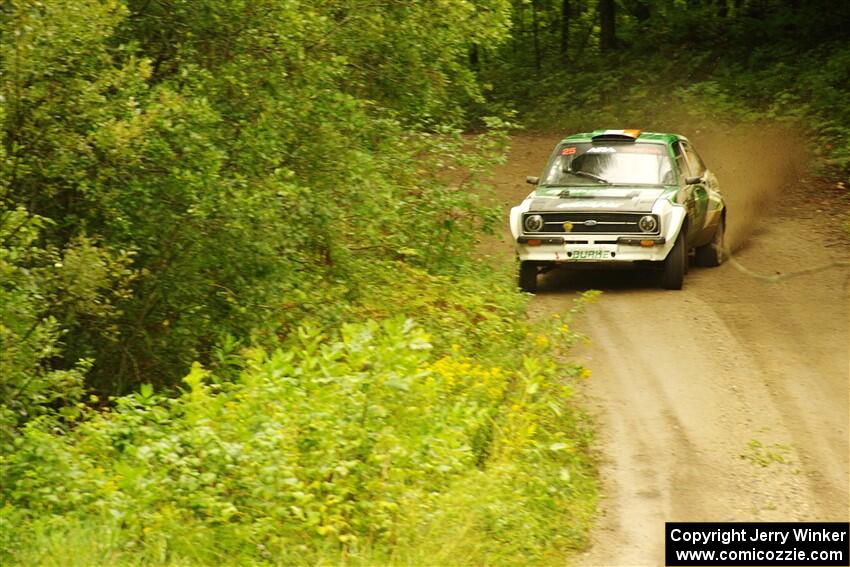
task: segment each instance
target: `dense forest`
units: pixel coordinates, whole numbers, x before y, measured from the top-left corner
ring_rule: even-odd
[[[819,0],[319,0],[8,0],[0,5],[0,327],[0,560],[5,564],[434,564],[521,564],[555,561],[584,544],[596,494],[589,430],[570,398],[574,384],[589,373],[569,360],[567,349],[581,338],[565,318],[530,322],[511,273],[481,262],[474,244],[505,222],[487,198],[487,175],[505,154],[512,128],[563,130],[665,123],[666,111],[717,124],[781,123],[803,131],[818,175],[847,180],[850,162],[850,3]]]

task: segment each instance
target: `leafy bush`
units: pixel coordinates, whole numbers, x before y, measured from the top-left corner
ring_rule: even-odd
[[[83,357],[92,361],[87,385],[102,394],[127,393],[146,381],[165,388],[176,383],[193,359],[207,362],[221,336],[243,337],[276,324],[285,335],[308,317],[338,325],[344,314],[333,308],[359,293],[349,282],[357,272],[368,272],[372,261],[402,258],[431,270],[450,270],[467,237],[489,221],[478,214],[470,188],[482,167],[497,155],[500,136],[480,135],[475,145],[458,134],[465,103],[482,98],[477,81],[465,63],[470,44],[498,43],[507,35],[507,0],[445,5],[420,4],[376,6],[369,2],[287,3],[269,0],[245,2],[156,2],[80,0],[15,0],[0,9],[0,34],[11,39],[0,46],[0,115],[5,156],[0,171],[4,205],[49,220],[39,235],[47,248],[69,254],[65,272],[70,277],[74,261],[110,258],[117,273],[95,285],[104,311],[79,311],[80,303],[54,302],[45,310],[63,330],[65,347],[48,365],[67,368]]]
[[[556,362],[560,347],[578,338],[562,324],[537,330],[525,321],[524,300],[506,274],[494,274],[470,259],[476,240],[501,220],[497,209],[481,207],[482,177],[504,154],[506,122],[489,116],[470,54],[502,42],[509,30],[509,0],[375,4],[368,0],[316,2],[287,1],[11,0],[0,8],[0,115],[0,313],[2,320],[0,479],[0,561],[21,564],[401,563],[426,559],[440,549],[462,549],[470,564],[541,558],[581,543],[595,491],[585,450],[589,438],[567,400],[581,368]],[[466,108],[472,106],[485,133],[461,135]],[[445,530],[452,521],[466,526],[462,538]],[[569,514],[568,531],[550,521]]]
[[[65,337],[68,329],[76,325],[83,327],[80,332],[100,331],[106,337],[115,332],[115,302],[125,290],[132,273],[127,269],[129,254],[112,256],[85,237],[77,238],[62,251],[37,245],[41,234],[51,223],[46,219],[28,214],[23,206],[0,213],[0,353],[0,448],[6,449],[16,434],[16,428],[31,418],[52,410],[71,416],[80,410],[75,406],[84,395],[83,377],[92,364],[90,359],[82,358],[60,365],[55,362],[66,348]],[[51,312],[60,305],[65,319],[59,319]]]
[[[573,380],[587,375],[580,367],[558,364],[552,356],[578,338],[563,321],[535,329],[518,320],[511,350],[492,362],[463,353],[461,345],[436,350],[424,329],[401,317],[343,326],[338,339],[328,338],[316,329],[302,328],[284,346],[271,352],[254,348],[244,352],[238,379],[224,382],[197,364],[184,380],[187,389],[177,398],[165,398],[146,385],[138,393],[115,400],[115,410],[84,412],[69,429],[47,415],[30,423],[3,464],[4,523],[12,527],[2,549],[8,561],[48,563],[53,549],[76,537],[82,557],[100,563],[240,563],[248,560],[281,564],[313,564],[344,555],[352,562],[403,562],[434,548],[436,536],[447,545],[476,547],[469,562],[521,553],[524,561],[579,545],[592,503],[593,483],[585,453],[589,439],[567,402]],[[444,532],[460,513],[470,521],[463,539]],[[576,514],[567,533],[553,525],[553,515]],[[474,486],[490,488],[477,504],[465,493]],[[92,534],[100,530],[111,535],[105,540]],[[507,326],[508,310],[499,317]]]

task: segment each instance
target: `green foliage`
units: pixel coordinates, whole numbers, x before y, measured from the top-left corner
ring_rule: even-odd
[[[14,0],[0,10],[0,60],[3,145],[7,156],[0,167],[4,204],[50,220],[41,233],[47,247],[66,257],[61,277],[89,279],[90,295],[45,306],[62,330],[66,347],[51,365],[69,367],[79,358],[92,358],[87,384],[102,393],[125,393],[143,383],[172,386],[192,360],[207,360],[221,336],[248,337],[253,331],[284,335],[306,318],[337,323],[345,317],[345,303],[360,292],[348,282],[370,271],[372,262],[402,258],[431,270],[451,271],[470,237],[496,218],[481,214],[473,190],[485,166],[499,155],[499,120],[490,120],[493,133],[465,139],[458,134],[465,104],[482,99],[477,79],[465,63],[471,44],[495,44],[506,36],[509,21],[506,0],[377,6],[367,2],[239,2]]]
[[[335,340],[315,328],[303,327],[277,350],[245,349],[238,378],[225,382],[196,363],[184,379],[185,389],[178,398],[164,398],[149,386],[115,401],[114,411],[86,410],[70,429],[48,415],[30,422],[3,465],[4,522],[13,528],[2,546],[6,561],[46,563],[52,551],[74,538],[81,556],[99,563],[192,564],[260,562],[287,565],[337,561],[344,557],[354,564],[401,563],[424,558],[442,543],[469,551],[469,564],[520,556],[527,562],[580,545],[593,500],[594,484],[585,455],[589,438],[568,403],[573,381],[587,375],[579,366],[556,364],[558,351],[577,339],[562,320],[538,329],[510,318],[516,312],[500,305],[500,323],[520,329],[501,344],[512,347],[498,358],[467,354],[473,342],[439,347],[421,326],[401,317],[344,326]],[[446,531],[448,523],[463,520],[464,537]],[[460,308],[459,295],[444,299],[447,308]],[[566,530],[552,520],[559,517],[572,526]]]
[[[726,125],[742,122],[792,125],[809,136],[815,158],[814,166],[824,174],[840,178],[850,172],[850,139],[847,128],[850,92],[848,80],[848,29],[839,23],[850,17],[850,4],[819,1],[805,2],[762,1],[723,2],[707,1],[673,2],[646,0],[617,4],[618,50],[602,53],[599,49],[597,2],[568,3],[571,9],[566,25],[569,32],[568,51],[562,52],[563,3],[514,1],[515,34],[482,65],[481,78],[492,85],[497,107],[517,108],[524,123],[533,128],[572,130],[633,126],[656,130],[681,124],[720,123]]]
[[[61,364],[56,363],[67,348],[67,330],[76,328],[80,334],[96,334],[107,339],[118,333],[114,322],[118,315],[115,305],[126,292],[132,273],[127,267],[130,261],[129,254],[111,255],[84,236],[77,237],[63,250],[39,245],[39,239],[52,223],[45,218],[29,214],[22,206],[0,212],[0,353],[0,448],[5,448],[15,436],[17,426],[49,410],[59,410],[63,416],[72,416],[79,412],[76,405],[83,396],[83,377],[91,366],[91,360],[83,356]],[[65,317],[59,320],[55,312]]]
[[[82,395],[82,377],[89,364],[85,359],[69,369],[55,369],[50,367],[51,360],[61,352],[61,329],[56,319],[47,314],[46,305],[55,292],[52,284],[52,275],[59,263],[55,255],[34,245],[45,219],[29,216],[23,208],[0,212],[0,354],[0,451],[4,452],[10,448],[18,426],[44,411],[46,407],[66,404],[72,408]]]
[[[498,210],[482,206],[483,179],[504,154],[508,114],[491,118],[472,53],[485,54],[506,39],[511,24],[509,0],[376,3],[366,0],[315,2],[268,0],[13,0],[0,5],[0,347],[0,450],[0,562],[22,564],[284,564],[421,562],[445,549],[462,549],[470,564],[548,559],[581,544],[596,493],[587,454],[588,434],[569,403],[572,383],[587,373],[559,359],[576,337],[561,320],[542,330],[528,324],[511,278],[478,265],[470,254],[479,237],[502,221]],[[462,134],[469,108],[481,132]],[[462,538],[446,530],[452,521],[465,525]]]
[[[747,444],[747,450],[741,453],[740,458],[748,461],[752,464],[763,467],[767,467],[773,464],[792,464],[790,453],[792,448],[787,445],[777,443],[765,444],[756,439],[751,439]]]

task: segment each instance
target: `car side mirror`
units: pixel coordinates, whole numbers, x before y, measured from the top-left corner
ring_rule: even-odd
[[[539,177],[535,176],[527,176],[526,179],[526,183],[534,185],[538,185],[539,183]]]
[[[688,185],[692,185],[702,183],[703,181],[702,177],[698,176],[690,176],[685,178],[685,184]]]

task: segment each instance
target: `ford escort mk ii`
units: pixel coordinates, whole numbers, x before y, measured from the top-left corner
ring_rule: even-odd
[[[717,266],[723,261],[726,207],[715,176],[705,165],[685,136],[667,133],[648,133],[635,130],[600,130],[595,132],[571,135],[557,144],[541,177],[528,177],[527,182],[538,186],[521,204],[511,209],[509,221],[519,261],[519,287],[528,292],[535,292],[539,273],[558,266],[630,264],[658,268],[661,273],[661,284],[668,289],[681,289],[691,252],[700,266]]]

